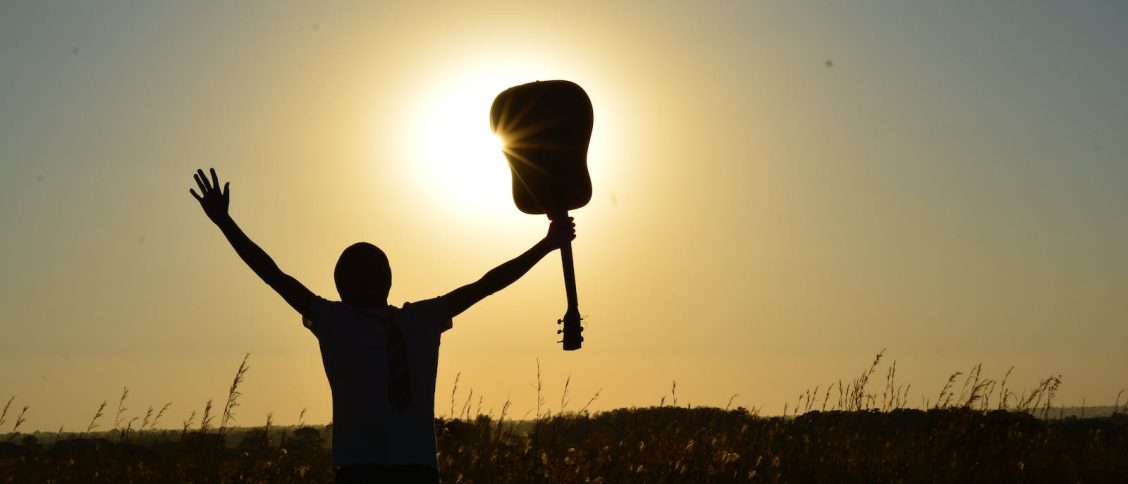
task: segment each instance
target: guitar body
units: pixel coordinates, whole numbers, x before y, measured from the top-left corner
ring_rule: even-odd
[[[491,108],[491,127],[504,141],[504,152],[511,170],[513,199],[518,209],[527,214],[547,215],[551,219],[566,218],[569,211],[583,207],[590,201],[592,189],[587,163],[587,153],[593,126],[593,109],[589,98],[581,87],[569,81],[556,80],[529,83],[507,89],[496,97]],[[565,315],[558,323],[562,323],[563,345],[565,350],[579,349],[583,340],[575,284],[574,267],[570,242],[561,247],[561,253],[568,305]]]
[[[590,100],[581,87],[569,81],[540,81],[510,88],[498,95],[491,109],[491,126],[505,141],[505,153],[511,170],[513,198],[518,209],[527,214],[552,214],[581,208],[590,201],[592,189],[587,163],[587,154],[593,123],[593,112]]]

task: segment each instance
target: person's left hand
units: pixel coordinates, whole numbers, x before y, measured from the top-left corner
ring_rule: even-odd
[[[553,249],[557,249],[575,239],[576,235],[575,229],[575,225],[573,217],[568,217],[564,219],[556,219],[551,221],[549,228],[544,240],[548,242]]]
[[[222,192],[219,188],[219,182],[215,169],[210,169],[211,179],[210,181],[201,169],[198,169],[196,174],[193,175],[202,195],[196,193],[195,189],[190,189],[190,193],[200,202],[201,206],[205,213],[213,222],[217,222],[227,217],[229,204],[229,182],[225,183]]]

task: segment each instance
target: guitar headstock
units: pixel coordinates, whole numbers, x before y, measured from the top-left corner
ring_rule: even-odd
[[[565,314],[563,318],[556,322],[563,325],[562,329],[557,330],[557,334],[563,334],[561,342],[565,351],[570,351],[579,349],[583,340],[581,334],[583,330],[581,323],[582,319],[579,314],[578,311],[570,308]]]

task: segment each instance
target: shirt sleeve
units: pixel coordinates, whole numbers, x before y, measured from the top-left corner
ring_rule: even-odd
[[[302,317],[303,325],[313,333],[319,339],[331,329],[333,303],[319,296],[315,296],[310,306],[308,313]]]
[[[433,328],[436,333],[442,333],[452,328],[453,322],[450,316],[449,307],[445,299],[441,297],[405,304],[403,309],[411,311],[418,322],[425,324]]]

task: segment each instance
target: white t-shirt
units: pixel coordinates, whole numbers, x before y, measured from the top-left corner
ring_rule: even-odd
[[[311,305],[309,317],[302,321],[318,339],[325,371],[331,388],[333,412],[333,465],[369,464],[437,466],[434,426],[434,396],[441,333],[453,327],[446,302],[440,298],[405,304],[403,308],[389,307],[363,310],[371,317],[362,316],[352,305],[317,297]],[[388,350],[385,324],[396,324],[403,333],[407,354],[410,388],[410,402],[404,411],[395,411],[388,399]]]

